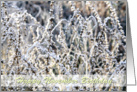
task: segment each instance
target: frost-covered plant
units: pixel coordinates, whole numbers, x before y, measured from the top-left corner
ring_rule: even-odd
[[[32,1],[28,2],[14,1],[1,1],[1,35],[1,45],[2,49],[1,51],[2,55],[1,66],[1,71],[2,75],[52,75],[50,76],[59,75],[106,75],[111,75],[110,80],[115,74],[119,73],[126,74],[126,37],[124,32],[125,30],[120,22],[120,18],[117,13],[121,13],[116,10],[120,2],[116,2],[104,1],[100,2],[96,1],[78,1],[80,2],[72,1],[46,1],[40,2]],[[96,91],[109,90],[123,90],[125,84],[121,87],[116,88],[115,86],[107,87],[100,86],[96,87],[92,85],[90,89],[88,88],[77,88],[77,90],[87,90],[91,91],[98,90]],[[65,89],[54,86],[51,88],[45,88],[45,90],[52,90],[50,91]],[[23,88],[23,87],[19,90],[41,90],[37,88]],[[3,90],[11,90],[8,88],[3,88]],[[125,16],[124,9],[122,15]],[[70,91],[74,90],[74,88],[71,88]],[[17,87],[12,89],[17,90]]]

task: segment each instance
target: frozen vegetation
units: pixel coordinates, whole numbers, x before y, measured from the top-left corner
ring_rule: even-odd
[[[1,52],[2,56],[1,65],[1,75],[33,75],[37,76],[42,75],[48,75],[52,76],[59,75],[101,75],[110,76],[110,79],[112,79],[114,75],[118,74],[125,75],[126,73],[126,24],[125,20],[126,16],[126,4],[123,2],[97,1],[78,1],[80,2],[72,1],[11,1],[1,1],[1,48],[2,46]],[[99,85],[97,86],[91,85],[90,87],[74,86],[70,85],[70,87],[61,87],[63,88],[57,86],[45,87],[41,90],[39,87],[35,88],[19,87],[2,87],[2,90],[17,91],[23,90],[26,91],[46,90],[55,91],[59,90],[62,91],[67,90],[72,91],[76,90],[80,91],[84,90],[91,91],[107,91],[126,90],[126,78],[123,86],[110,85],[110,86]]]

